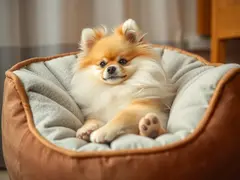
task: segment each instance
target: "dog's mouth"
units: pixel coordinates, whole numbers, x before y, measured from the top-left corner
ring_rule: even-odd
[[[122,79],[126,77],[128,75],[123,75],[125,76],[110,76],[106,78],[104,78],[102,79],[106,81],[107,80],[109,80]]]

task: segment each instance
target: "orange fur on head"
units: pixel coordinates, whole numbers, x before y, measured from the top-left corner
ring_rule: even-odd
[[[84,54],[81,58],[80,68],[84,68],[93,65],[98,65],[103,59],[107,59],[107,61],[113,61],[117,62],[118,57],[122,57],[130,61],[134,58],[138,56],[146,56],[155,57],[151,46],[143,41],[143,36],[140,36],[140,33],[138,29],[127,29],[128,27],[123,28],[124,25],[120,25],[120,26],[116,28],[112,34],[108,35],[104,34],[102,30],[97,29],[93,29],[92,37],[89,37],[93,44],[87,50],[83,50],[83,54]]]

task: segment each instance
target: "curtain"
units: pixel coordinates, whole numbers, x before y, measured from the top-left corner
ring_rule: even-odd
[[[0,103],[2,101],[4,74],[9,67],[18,62],[27,58],[39,56],[45,56],[72,51],[77,51],[77,46],[80,36],[82,27],[92,27],[97,25],[104,24],[110,27],[114,27],[129,18],[135,19],[143,31],[148,33],[147,38],[150,42],[161,44],[165,44],[182,47],[183,48],[189,46],[195,42],[197,36],[195,32],[196,26],[195,18],[196,4],[195,0],[113,0],[0,0]]]

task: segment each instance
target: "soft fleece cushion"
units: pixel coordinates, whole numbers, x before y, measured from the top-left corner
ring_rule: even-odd
[[[218,83],[225,73],[232,69],[240,66],[235,64],[222,65],[217,67],[207,65],[186,54],[182,54],[178,51],[166,49],[156,48],[156,50],[162,58],[162,63],[168,76],[176,85],[178,89],[171,110],[168,123],[168,133],[160,136],[154,140],[149,138],[131,134],[121,136],[115,140],[110,145],[102,144],[88,143],[82,140],[75,138],[76,130],[82,126],[83,122],[83,116],[80,108],[74,101],[69,94],[70,86],[70,82],[72,77],[71,68],[76,62],[76,56],[72,55],[54,59],[46,62],[40,62],[32,64],[14,72],[19,77],[23,84],[29,99],[35,125],[40,134],[50,141],[58,146],[73,150],[80,151],[106,150],[144,148],[156,146],[160,146],[181,140],[194,131],[209,105],[209,102]]]

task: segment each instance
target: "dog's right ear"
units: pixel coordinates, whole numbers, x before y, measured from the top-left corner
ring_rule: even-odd
[[[102,27],[92,29],[90,28],[86,28],[82,30],[81,39],[80,44],[79,42],[80,47],[79,47],[82,51],[87,52],[92,48],[95,43],[107,34],[107,30],[105,26],[100,26]]]
[[[143,41],[143,38],[145,35],[140,36],[140,31],[135,21],[131,19],[126,20],[122,25],[121,25],[117,28],[115,30],[116,33],[125,37],[125,39],[131,43],[138,43]]]

